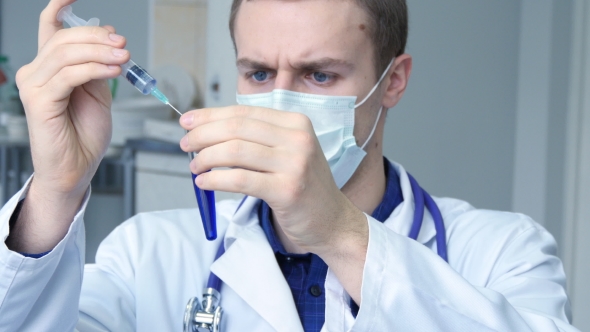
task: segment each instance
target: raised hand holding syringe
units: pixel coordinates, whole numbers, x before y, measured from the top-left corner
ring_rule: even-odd
[[[168,99],[157,87],[157,81],[145,70],[134,62],[133,60],[130,60],[126,63],[121,65],[122,71],[120,76],[121,76],[131,83],[135,88],[145,95],[151,94],[163,103],[170,106],[173,109],[180,115],[183,114],[171,105]],[[73,13],[72,7],[68,5],[63,8],[58,12],[57,19],[62,22],[67,22],[71,27],[86,26],[99,26],[99,18],[93,18],[87,21],[80,18]]]
[[[180,115],[183,114],[170,104],[169,100],[157,87],[157,81],[145,70],[134,62],[132,59],[127,62],[121,65],[122,70],[121,75],[144,95],[150,94],[155,97],[163,103],[169,106]],[[214,192],[200,189],[195,183],[196,174],[192,174],[193,185],[198,204],[201,217],[207,240],[213,240],[217,238],[216,221],[216,214]],[[57,19],[62,22],[67,22],[71,27],[86,26],[99,26],[99,18],[93,18],[87,21],[80,18],[73,13],[72,7],[68,5],[63,8],[58,12]],[[196,154],[192,151],[189,155],[189,162],[195,158]]]

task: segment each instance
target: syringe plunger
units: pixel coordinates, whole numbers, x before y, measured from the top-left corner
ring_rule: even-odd
[[[57,16],[57,20],[61,22],[67,22],[71,27],[86,26],[98,26],[100,22],[98,18],[92,18],[87,21],[77,16],[73,13],[72,7],[69,5],[64,7],[58,12]]]

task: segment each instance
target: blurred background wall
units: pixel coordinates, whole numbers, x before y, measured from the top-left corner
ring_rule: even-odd
[[[92,17],[97,17],[101,19],[100,25],[110,25],[116,27],[118,33],[127,37],[127,48],[133,55],[134,60],[141,64],[147,64],[149,55],[148,49],[150,12],[151,8],[146,0],[127,0],[123,1],[109,0],[102,1],[83,0],[76,2],[74,8],[77,15],[87,20]],[[17,69],[33,60],[36,56],[38,47],[37,38],[39,23],[39,15],[47,4],[48,0],[28,0],[24,1],[12,0],[2,0],[0,11],[1,15],[0,22],[1,27],[0,48],[2,53],[9,56],[12,66]],[[132,87],[121,85],[121,97],[135,93]]]

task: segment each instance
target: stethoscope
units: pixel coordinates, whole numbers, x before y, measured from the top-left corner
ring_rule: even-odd
[[[221,297],[220,293],[222,282],[212,271],[209,276],[208,282],[203,294],[203,300],[201,304],[198,298],[194,297],[190,299],[186,307],[184,316],[183,327],[183,332],[216,332],[220,331],[220,325],[223,313],[220,303]],[[443,260],[448,261],[447,256],[446,233],[441,212],[431,196],[419,186],[416,180],[408,173],[408,176],[414,197],[415,209],[411,228],[408,237],[412,239],[417,240],[422,225],[424,214],[424,208],[427,208],[433,219],[436,232],[437,253]],[[216,254],[215,261],[224,254],[225,250],[223,240]],[[243,202],[238,207],[239,210]]]

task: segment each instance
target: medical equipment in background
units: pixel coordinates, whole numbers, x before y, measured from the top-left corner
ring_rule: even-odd
[[[134,95],[134,97],[125,99],[113,100],[111,107],[112,125],[112,137],[106,155],[112,157],[121,155],[126,143],[130,139],[139,139],[144,137],[144,132],[145,122],[149,120],[154,121],[163,121],[169,119],[171,114],[168,111],[168,106],[153,98],[142,96]],[[178,128],[178,121],[174,123]]]
[[[10,136],[23,136],[19,134],[24,131],[21,124],[9,123],[11,117],[25,118],[22,104],[19,98],[19,92],[16,85],[15,79],[16,73],[10,65],[8,57],[0,54],[0,136],[8,134]],[[15,130],[19,133],[18,134],[10,133]],[[19,127],[17,129],[11,128],[13,126]],[[23,133],[28,137],[28,132]],[[26,128],[26,120],[24,125]]]
[[[219,332],[223,311],[220,305],[221,297],[221,279],[212,272],[210,272],[207,285],[204,291],[202,305],[195,296],[189,300],[185,309],[183,324],[183,332]],[[433,199],[426,191],[422,189],[414,178],[407,172],[414,198],[415,206],[414,215],[411,228],[408,237],[414,240],[417,240],[423,222],[425,206],[432,216],[436,232],[437,254],[446,262],[448,262],[447,246],[446,241],[446,232],[442,215],[437,205]],[[215,261],[225,253],[224,241],[219,241],[221,242],[215,257]],[[247,195],[238,206],[238,211],[247,197]]]
[[[155,97],[163,103],[169,106],[180,115],[183,114],[171,105],[169,100],[157,87],[157,81],[142,68],[130,59],[127,63],[121,65],[122,71],[121,76],[123,77],[143,94],[146,95],[150,94]],[[193,185],[206,237],[210,241],[216,239],[217,235],[214,191],[202,190],[195,184],[195,180],[198,175],[192,174]],[[73,13],[72,7],[69,5],[62,8],[57,15],[57,20],[61,22],[66,21],[71,27],[86,26],[98,26],[100,22],[98,18],[92,18],[87,21],[80,18]],[[188,152],[189,161],[192,161],[197,154],[193,152]]]

